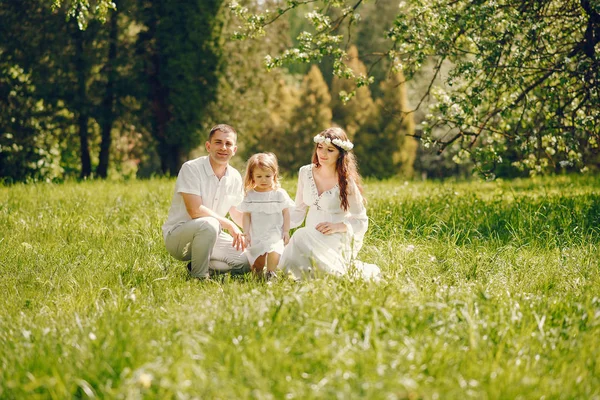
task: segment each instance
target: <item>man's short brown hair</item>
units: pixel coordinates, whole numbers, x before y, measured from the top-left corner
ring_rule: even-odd
[[[229,125],[225,124],[218,124],[211,129],[208,137],[208,141],[210,142],[216,131],[220,131],[224,133],[233,133],[235,138],[236,143],[237,141],[237,133],[233,127]]]

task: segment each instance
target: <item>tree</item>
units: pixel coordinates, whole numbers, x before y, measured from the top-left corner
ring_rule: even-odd
[[[104,95],[102,101],[102,115],[100,119],[101,131],[101,141],[98,166],[96,170],[99,177],[107,179],[110,159],[110,150],[112,142],[112,130],[116,117],[115,109],[117,96],[116,94],[117,74],[116,68],[118,45],[118,36],[119,30],[118,25],[119,11],[118,9],[110,15],[109,29],[109,38],[106,68],[106,83],[104,89]]]
[[[26,88],[18,83],[21,78],[28,82],[27,90],[18,90],[19,96],[25,96],[16,101],[26,106],[17,111],[21,121],[16,125],[0,121],[0,126],[18,142],[41,145],[46,144],[51,137],[55,135],[55,142],[68,144],[60,153],[61,165],[65,159],[61,153],[72,152],[71,143],[79,143],[78,153],[80,162],[79,175],[87,178],[91,173],[90,140],[90,112],[93,101],[88,89],[91,79],[90,72],[98,63],[99,47],[103,41],[98,38],[98,23],[84,32],[75,27],[74,22],[64,23],[64,17],[58,12],[52,16],[49,12],[49,8],[43,1],[29,0],[18,3],[10,2],[2,3],[0,10],[3,20],[1,35],[4,39],[0,45],[0,61],[9,73],[3,76],[8,86]],[[42,148],[29,149],[22,148],[24,159],[31,158],[25,154],[44,154],[44,159],[48,160],[50,153]],[[16,80],[10,78],[16,70],[21,77]],[[31,177],[42,178],[38,173],[30,173]],[[64,164],[64,170],[68,172],[69,166]],[[76,132],[77,138],[71,136]],[[53,143],[49,146],[55,150]]]
[[[502,161],[503,152],[509,149],[519,157],[513,164],[536,173],[572,166],[580,167],[588,161],[582,156],[592,149],[596,154],[600,137],[600,68],[597,51],[600,40],[600,4],[589,0],[541,0],[537,1],[509,0],[406,0],[396,16],[393,26],[380,34],[387,34],[389,48],[379,56],[389,59],[393,71],[403,71],[408,80],[413,78],[423,64],[432,59],[436,64],[432,83],[444,65],[450,65],[450,72],[445,79],[446,89],[430,85],[423,97],[433,96],[437,102],[422,127],[423,144],[436,144],[441,151],[453,144],[459,144],[461,156],[472,158],[481,171],[493,171]],[[298,45],[270,58],[267,65],[274,67],[289,62],[315,62],[329,56],[334,58],[334,75],[356,78],[358,88],[374,80],[369,77],[355,74],[344,63],[345,52],[340,27],[359,25],[362,1],[322,0],[318,9],[306,15],[313,27],[312,31],[302,33]],[[269,13],[249,15],[242,7],[234,5],[231,10],[244,21],[239,37],[260,35],[276,19],[290,10],[312,2],[293,1]],[[446,133],[440,137],[432,137],[430,133],[439,128],[445,129]]]
[[[116,6],[115,1],[111,0],[52,0],[52,9],[57,10],[55,9],[63,8],[67,19],[70,20],[74,18],[77,24],[81,30],[85,30],[87,27],[90,20],[98,20],[105,23],[110,10],[116,10]]]
[[[143,1],[139,20],[145,27],[139,36],[138,48],[143,60],[143,72],[147,81],[145,97],[140,99],[151,111],[150,131],[155,139],[163,173],[177,174],[182,163],[186,160],[188,152],[204,140],[204,135],[200,129],[207,108],[215,98],[221,64],[220,59],[221,52],[219,40],[221,21],[216,17],[222,0],[196,0],[183,3],[162,0],[160,1]]]
[[[329,106],[331,99],[328,88],[318,67],[314,64],[303,80],[300,91],[300,100],[291,117],[290,121],[291,131],[281,138],[285,141],[278,150],[279,163],[282,170],[289,173],[295,173],[301,166],[310,162],[310,154],[314,145],[313,137],[323,130],[331,126],[332,113]]]
[[[18,110],[9,105],[6,116],[0,116],[0,131],[10,135],[14,141],[22,144],[19,157],[13,150],[12,162],[31,160],[26,163],[32,167],[24,168],[13,163],[9,177],[13,179],[59,179],[70,176],[90,177],[95,168],[97,176],[105,178],[108,174],[110,154],[119,151],[112,144],[112,137],[121,134],[113,129],[124,111],[123,100],[134,92],[136,78],[131,73],[134,62],[131,43],[133,35],[122,28],[131,23],[133,0],[119,0],[120,9],[110,14],[110,22],[105,26],[96,20],[90,21],[86,30],[82,30],[72,18],[66,22],[64,9],[50,10],[50,5],[41,0],[24,0],[20,2],[5,2],[0,4],[0,36],[4,38],[0,46],[0,63],[6,67],[0,79],[0,84],[14,89],[11,104],[20,104]],[[139,125],[136,117],[129,114],[127,118],[129,125]],[[30,84],[26,87],[19,84],[19,80],[25,80]],[[16,116],[16,124],[5,121]],[[16,170],[29,171],[25,174],[14,174]],[[20,71],[17,79],[13,79],[16,71]],[[39,147],[26,150],[34,144]],[[35,160],[42,153],[43,158]]]
[[[291,125],[297,121],[297,115],[300,105],[300,95],[297,88],[287,83],[283,77],[278,80],[274,93],[269,97],[268,106],[268,115],[260,132],[260,141],[256,143],[255,152],[273,152],[283,159],[284,166],[287,172],[295,172],[295,166],[290,168],[289,161],[287,155],[290,145],[290,137],[294,135],[294,132],[299,133],[295,126]]]
[[[369,86],[362,86],[357,88],[354,80],[334,76],[331,91],[333,93],[331,106],[333,115],[333,120],[345,130],[351,140],[361,126],[366,122],[368,118],[372,117],[374,104]],[[356,46],[352,45],[349,50],[346,61],[348,67],[357,75],[366,75],[366,68],[359,58]],[[347,93],[351,93],[356,91],[356,95],[344,103],[343,98]]]
[[[297,95],[294,91],[295,80],[279,69],[268,72],[264,67],[264,58],[269,51],[279,51],[290,44],[286,33],[289,28],[286,19],[279,19],[273,26],[269,34],[259,40],[251,40],[243,42],[234,40],[225,40],[233,36],[235,26],[231,20],[231,14],[224,8],[217,16],[225,21],[221,36],[223,41],[222,50],[223,67],[219,77],[216,99],[209,106],[201,128],[205,135],[215,124],[226,122],[235,127],[238,132],[238,154],[231,162],[239,166],[253,153],[267,151],[277,151],[276,143],[286,132]],[[273,7],[274,0],[259,2],[247,1],[249,7]]]
[[[414,173],[414,164],[416,157],[418,143],[415,137],[415,125],[413,113],[407,112],[410,110],[407,93],[406,83],[404,75],[401,71],[397,71],[386,81],[381,82],[380,86],[383,97],[378,100],[377,104],[380,110],[380,129],[384,136],[388,136],[392,138],[392,146],[389,147],[394,150],[392,154],[394,167],[397,174],[410,179]]]
[[[380,91],[383,96],[376,101],[370,109],[370,114],[357,132],[355,152],[360,162],[362,175],[381,178],[386,178],[397,175],[407,178],[413,177],[418,143],[413,137],[415,126],[412,113],[406,113],[409,109],[405,79],[401,72],[397,72],[388,80],[380,83]],[[358,96],[350,101],[357,100]]]

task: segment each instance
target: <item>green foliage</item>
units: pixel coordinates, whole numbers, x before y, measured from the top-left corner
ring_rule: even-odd
[[[449,7],[446,1],[413,3],[410,12],[399,14],[390,35],[397,45],[398,67],[403,66],[410,76],[426,57],[434,56],[441,62],[448,59],[454,66],[447,77],[448,90],[434,93],[439,102],[430,117],[425,132],[436,126],[445,126],[451,133],[439,142],[444,145],[465,137],[464,148],[477,144],[467,155],[474,158],[482,170],[493,169],[494,163],[501,163],[504,149],[511,148],[518,151],[518,160],[513,160],[516,166],[538,173],[572,165],[582,167],[585,163],[579,153],[591,145],[600,133],[597,124],[585,122],[597,114],[598,94],[598,66],[594,56],[584,49],[591,44],[584,33],[589,22],[593,26],[599,14],[581,7],[579,1],[562,2],[548,1],[533,3],[510,1],[503,5],[493,2],[486,2],[476,5],[466,2],[456,2]]]
[[[268,116],[262,122],[260,127],[257,131],[257,142],[253,148],[251,153],[262,152],[274,152],[283,162],[280,166],[285,174],[293,174],[297,172],[295,168],[290,168],[288,162],[292,159],[287,155],[291,147],[290,143],[295,131],[301,140],[305,140],[302,133],[295,130],[292,124],[295,113],[300,112],[300,95],[299,91],[296,87],[286,83],[286,81],[281,77],[276,84],[275,92],[269,96],[269,100],[267,104]],[[299,162],[305,161],[302,156]]]
[[[23,70],[3,62],[0,66],[0,179],[5,179],[9,181],[22,181],[28,179],[51,179],[62,175],[62,169],[58,163],[57,153],[59,152],[57,141],[50,134],[44,135],[36,134],[39,125],[46,123],[46,119],[42,117],[45,107],[42,101],[36,102],[31,93],[35,90],[29,77]],[[32,119],[32,114],[38,117]]]
[[[392,139],[392,144],[389,151],[394,150],[392,153],[394,167],[393,171],[399,175],[408,178],[413,177],[414,171],[414,165],[418,144],[415,138],[415,128],[414,115],[408,103],[407,91],[405,78],[402,72],[399,71],[391,75],[390,79],[381,83],[381,88],[382,96],[377,105],[379,107],[381,116],[380,128],[384,137],[390,136]]]
[[[74,18],[77,22],[79,29],[83,30],[87,29],[90,19],[97,19],[104,23],[109,12],[116,9],[116,3],[112,0],[52,0],[51,4],[54,11],[62,7],[66,12],[67,20]]]
[[[342,127],[346,132],[351,140],[360,129],[374,113],[374,103],[368,86],[363,86],[358,88],[354,80],[345,79],[334,76],[331,89],[332,97],[331,105],[334,122]],[[351,46],[347,55],[346,64],[356,75],[366,75],[366,67],[361,61],[356,46]],[[349,101],[344,101],[349,93],[356,93]]]
[[[216,18],[222,1],[199,1],[178,5],[167,2],[142,2],[119,0],[116,12],[114,3],[77,1],[54,2],[52,12],[50,3],[38,0],[26,0],[22,2],[3,2],[0,8],[3,23],[0,31],[6,39],[0,45],[0,88],[9,95],[7,108],[0,116],[0,144],[8,156],[3,161],[1,176],[11,180],[66,178],[75,175],[90,177],[94,172],[104,178],[110,170],[112,175],[134,176],[141,161],[144,165],[138,170],[145,175],[158,171],[152,160],[158,154],[162,171],[175,174],[189,152],[205,138],[199,132],[209,105],[215,98],[220,68],[222,19]],[[123,142],[146,144],[150,149],[133,148]],[[100,24],[105,17],[109,17],[111,24]],[[120,164],[109,165],[110,156]]]
[[[290,119],[290,131],[285,133],[280,148],[276,149],[279,160],[280,166],[285,173],[294,174],[301,166],[311,162],[311,152],[314,147],[313,137],[323,130],[331,126],[332,112],[329,105],[331,100],[328,88],[318,67],[314,64],[308,73],[303,79],[300,91],[300,100]]]
[[[227,40],[233,33],[233,26],[230,13],[223,9],[219,14],[219,18],[223,18],[224,26],[221,34],[223,67],[219,79],[216,98],[205,112],[207,118],[202,122],[203,139],[208,131],[216,124],[225,122],[235,127],[238,132],[238,155],[232,162],[243,169],[242,163],[252,154],[263,151],[273,151],[279,147],[276,142],[288,130],[291,113],[296,103],[297,96],[292,78],[282,70],[277,69],[269,72],[264,68],[264,58],[268,51],[276,51],[283,48],[289,44],[286,33],[288,26],[285,20],[278,20],[273,27],[273,32],[268,41],[256,40],[249,40],[245,42]],[[263,2],[261,6],[270,7],[272,2]],[[253,6],[252,2],[247,2],[249,7]]]
[[[0,29],[0,36],[7,39],[0,44],[0,62],[1,68],[0,85],[6,95],[0,116],[0,131],[3,137],[3,153],[7,154],[0,176],[12,180],[39,179],[56,179],[80,170],[79,142],[75,128],[77,114],[82,108],[89,109],[88,104],[83,104],[77,96],[78,83],[74,66],[76,57],[75,40],[71,28],[60,15],[51,15],[49,6],[34,0],[17,3],[7,2],[0,4],[0,13],[3,23]],[[82,40],[96,35],[95,26],[82,35]],[[86,69],[96,61],[95,51],[86,60]],[[75,154],[75,165],[71,163],[71,154]]]
[[[376,57],[373,66],[385,58],[394,72],[402,70],[408,79],[416,77],[419,70],[432,59],[435,64],[434,75],[422,99],[431,96],[436,100],[420,129],[426,144],[435,144],[442,150],[457,147],[456,162],[463,162],[469,158],[480,172],[492,174],[498,166],[512,166],[534,174],[564,170],[583,170],[596,162],[600,137],[599,92],[600,67],[596,50],[600,39],[600,15],[594,2],[545,0],[540,2],[502,1],[411,0],[402,2],[392,26],[378,25],[380,36],[387,35],[387,46],[375,40],[370,52]],[[340,77],[354,78],[358,87],[374,81],[374,77],[357,74],[344,63],[346,46],[355,26],[360,27],[364,2],[322,0],[315,2],[288,2],[272,11],[255,14],[245,12],[235,5],[231,9],[242,21],[238,38],[262,35],[272,20],[291,10],[311,4],[311,11],[306,15],[313,28],[299,33],[297,46],[267,59],[268,66],[280,66],[287,62],[319,62],[326,56],[333,57],[333,74]],[[444,86],[433,85],[445,66],[449,66],[449,73],[443,77]]]
[[[182,4],[165,1],[144,2],[138,21],[146,27],[139,36],[138,46],[141,54],[146,92],[140,101],[146,100],[143,104],[151,110],[150,130],[157,144],[157,150],[160,156],[162,172],[176,175],[190,150],[204,141],[205,136],[200,127],[209,104],[215,99],[221,62],[221,49],[219,38],[222,22],[217,16],[222,0],[204,1],[199,0]]]
[[[418,144],[414,137],[414,123],[413,114],[409,111],[406,89],[406,83],[401,72],[397,72],[392,78],[381,83],[380,91],[383,95],[375,103],[371,101],[370,114],[366,117],[366,121],[359,127],[356,137],[356,143],[355,152],[358,158],[361,172],[364,176],[370,176],[380,178],[387,178],[397,175],[406,178],[412,178],[414,173],[414,165]],[[350,101],[352,102],[359,98],[361,89],[357,90],[358,96]]]
[[[600,395],[599,347],[600,317],[599,285],[600,205],[598,177],[564,177],[549,179],[461,183],[414,183],[365,181],[371,225],[360,258],[381,265],[386,281],[376,284],[332,277],[296,284],[286,281],[270,286],[251,280],[225,278],[203,283],[186,279],[185,265],[166,254],[159,228],[166,218],[174,181],[163,179],[122,183],[106,182],[0,186],[0,366],[0,398],[355,398],[594,398]],[[285,187],[293,194],[292,180]]]
[[[28,0],[21,2],[5,2],[0,5],[0,13],[3,23],[0,27],[0,36],[7,39],[0,44],[0,86],[6,94],[0,101],[6,101],[0,112],[0,129],[4,156],[0,176],[9,180],[58,180],[92,173],[92,168],[99,164],[98,157],[101,145],[107,144],[100,135],[105,123],[109,132],[116,127],[112,134],[116,137],[109,149],[113,159],[127,159],[129,150],[119,146],[121,136],[126,136],[138,127],[133,136],[148,136],[141,123],[145,118],[133,96],[138,91],[139,81],[132,73],[134,69],[133,26],[130,15],[135,13],[130,1],[119,1],[123,13],[113,14],[110,18],[118,21],[117,54],[110,60],[108,55],[112,32],[95,20],[91,21],[85,31],[80,31],[74,21],[65,22],[63,10],[50,11],[50,5],[37,0]],[[106,104],[105,99],[109,81],[116,101]],[[89,169],[83,173],[82,154],[90,160]],[[111,110],[116,122],[105,121],[106,109]],[[83,135],[87,138],[88,146],[80,146]],[[113,165],[113,174],[121,169],[122,165]]]

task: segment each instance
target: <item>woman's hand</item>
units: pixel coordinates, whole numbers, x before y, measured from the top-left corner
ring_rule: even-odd
[[[330,234],[346,232],[347,228],[345,224],[340,222],[341,223],[322,222],[318,224],[317,224],[315,228],[320,232],[325,235],[330,235]]]

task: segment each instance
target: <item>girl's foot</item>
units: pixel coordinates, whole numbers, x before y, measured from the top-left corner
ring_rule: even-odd
[[[277,275],[275,271],[267,271],[266,274],[266,281],[269,283],[271,283],[277,280]]]

